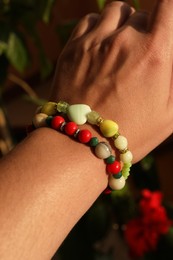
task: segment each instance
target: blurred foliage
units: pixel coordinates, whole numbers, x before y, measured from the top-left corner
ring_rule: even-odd
[[[39,35],[37,31],[37,25],[38,21],[43,21],[44,23],[48,23],[50,18],[51,11],[55,0],[10,0],[0,0],[0,33],[0,66],[3,70],[3,73],[0,74],[0,84],[2,84],[6,78],[7,73],[8,65],[11,65],[20,73],[24,72],[27,67],[31,62],[28,47],[26,41],[26,35],[29,35],[33,39],[36,46],[38,50],[38,54],[41,66],[41,73],[42,77],[46,77],[50,72],[52,67],[50,62],[45,55]]]

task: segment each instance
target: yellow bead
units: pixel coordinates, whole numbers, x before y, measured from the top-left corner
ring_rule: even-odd
[[[57,112],[57,104],[54,102],[48,102],[44,104],[41,110],[41,113],[47,114],[48,116],[52,116],[56,114]]]
[[[111,120],[102,120],[104,121],[100,123],[100,130],[103,135],[103,136],[107,137],[111,137],[115,135],[118,131],[118,127],[117,123]]]

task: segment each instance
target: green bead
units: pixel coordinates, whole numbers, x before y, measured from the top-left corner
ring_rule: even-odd
[[[57,104],[54,102],[48,102],[46,103],[42,106],[41,113],[44,113],[49,116],[55,115],[57,112]]]
[[[66,114],[67,112],[67,108],[68,110],[69,104],[67,102],[63,101],[59,101],[57,104],[57,111],[60,112],[61,112]]]
[[[95,111],[91,111],[91,112],[87,114],[87,119],[88,123],[92,124],[93,125],[97,125],[97,122],[100,117],[100,114]]]
[[[120,172],[117,174],[113,174],[113,178],[118,179],[122,177],[122,173]]]
[[[98,146],[96,145],[100,142],[99,141],[97,137],[93,137],[93,139],[92,137],[89,143],[90,146],[93,147]]]
[[[112,164],[116,159],[116,157],[112,155],[108,157],[105,161],[107,164]]]
[[[46,123],[50,128],[51,126],[51,122],[53,118],[53,116],[48,116],[46,119]]]

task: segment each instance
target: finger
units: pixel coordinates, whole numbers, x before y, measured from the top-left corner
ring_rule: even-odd
[[[152,32],[152,34],[157,36],[159,37],[163,37],[164,39],[164,41],[168,41],[169,43],[173,44],[173,11],[172,13],[173,7],[173,1],[171,0],[157,0],[155,7],[151,16],[150,28],[150,32]]]
[[[78,38],[86,34],[92,30],[92,29],[96,24],[100,16],[101,15],[94,13],[92,13],[85,16],[85,17],[81,19],[81,20],[75,28],[72,33],[70,38],[74,38],[72,39]]]
[[[150,14],[144,11],[138,11],[136,12],[129,17],[129,18],[126,22],[124,26],[130,26],[136,29],[137,30],[142,32],[143,31],[147,31],[148,27],[149,15]]]
[[[107,5],[106,6],[101,14],[101,15],[96,25],[91,32],[93,35],[93,36],[97,35],[96,36],[101,39],[106,37],[122,26],[133,12],[134,12],[134,9],[127,4],[123,2],[119,1],[115,1]]]

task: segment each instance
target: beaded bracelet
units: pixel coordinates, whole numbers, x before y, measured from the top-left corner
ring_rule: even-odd
[[[59,101],[55,106],[58,112],[66,113],[68,117],[71,121],[72,120],[78,124],[78,125],[82,125],[86,123],[86,122],[91,124],[92,125],[97,125],[99,128],[104,137],[113,139],[114,144],[115,148],[119,151],[120,155],[120,160],[121,160],[123,164],[122,173],[126,180],[127,179],[130,173],[130,169],[132,165],[132,162],[133,156],[131,152],[128,148],[128,142],[126,138],[120,134],[118,130],[119,128],[117,123],[111,120],[103,119],[96,111],[92,111],[90,107],[88,105],[82,104],[78,104],[70,105],[66,102],[62,101]],[[50,109],[51,105],[49,102],[43,106],[42,111]]]
[[[35,128],[46,127],[50,127],[55,130],[58,131],[62,132],[73,138],[77,139],[80,143],[87,144],[92,148],[94,149],[94,154],[95,154],[97,158],[102,159],[105,161],[106,167],[106,171],[108,174],[108,186],[104,193],[107,194],[111,193],[111,191],[115,190],[119,190],[123,188],[125,185],[125,178],[122,173],[121,170],[121,164],[112,153],[112,149],[110,145],[106,142],[99,142],[98,138],[96,137],[92,137],[92,135],[90,131],[86,129],[80,130],[75,122],[71,121],[67,123],[62,115],[57,115],[53,116],[50,114],[55,114],[55,112],[50,111],[46,113],[45,109],[41,108],[40,108],[36,111],[41,113],[37,113],[36,113],[33,119],[33,125]],[[50,107],[50,101],[49,104],[47,102],[47,106],[49,105]],[[42,113],[43,109],[44,113]]]

